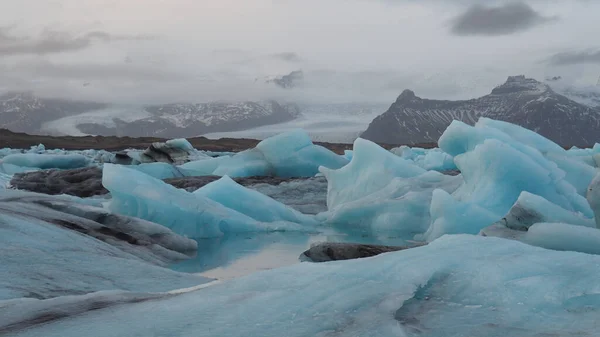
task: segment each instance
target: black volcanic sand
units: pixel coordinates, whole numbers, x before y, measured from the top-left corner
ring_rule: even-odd
[[[68,136],[62,136],[58,137],[39,135],[31,135],[23,133],[17,133],[4,129],[0,129],[0,148],[17,148],[26,149],[39,144],[44,144],[47,149],[84,150],[91,149],[113,151],[119,151],[130,148],[139,149],[144,149],[150,146],[154,142],[163,142],[167,139],[150,137],[143,137],[135,138],[131,137],[101,136],[86,136],[82,137]],[[261,141],[253,139],[244,139],[222,138],[217,140],[213,140],[202,137],[186,138],[197,150],[216,151],[239,152],[256,146]],[[352,149],[352,144],[342,144],[315,142],[315,144],[323,146],[339,154],[343,154],[344,150],[348,150]],[[432,148],[438,145],[434,143],[427,143],[425,144],[415,144],[409,145],[413,147]],[[380,144],[383,148],[390,149],[399,145],[387,144]]]

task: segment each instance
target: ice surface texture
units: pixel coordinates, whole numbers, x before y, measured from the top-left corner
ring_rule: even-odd
[[[202,238],[217,237],[227,233],[297,230],[302,231],[313,230],[310,225],[315,224],[310,217],[302,215],[271,199],[256,192],[248,190],[234,182],[226,180],[213,182],[213,187],[208,186],[206,192],[201,190],[191,193],[174,187],[152,177],[124,166],[105,164],[103,171],[103,185],[111,192],[112,198],[108,207],[115,213],[137,217],[164,225],[179,234],[194,238]],[[214,197],[217,201],[209,198]]]
[[[340,156],[321,146],[315,145],[311,142],[310,138],[303,130],[295,130],[272,137],[262,141],[255,148],[241,152],[230,157],[221,157],[205,160],[194,161],[181,165],[180,168],[189,175],[227,175],[231,177],[263,176],[294,177],[311,177],[318,173],[319,166],[336,169],[348,164],[346,157]]]
[[[196,248],[196,242],[176,235],[162,226],[142,220],[109,214],[103,209],[75,203],[70,199],[24,192],[4,190],[0,195],[0,254],[2,261],[0,272],[0,300],[27,297],[44,299],[59,296],[81,294],[102,290],[163,291],[205,283],[207,279],[187,274],[177,273],[159,266],[188,258],[185,253],[193,253]]]
[[[464,235],[444,236],[426,246],[364,259],[316,264],[306,263],[259,273],[206,288],[195,292],[139,303],[116,306],[89,314],[72,316],[67,310],[64,318],[13,332],[14,336],[77,337],[184,336],[397,336],[445,337],[476,336],[512,337],[596,335],[600,300],[600,256],[547,250],[508,240]],[[32,303],[36,311],[42,304]],[[28,304],[23,302],[21,310]]]

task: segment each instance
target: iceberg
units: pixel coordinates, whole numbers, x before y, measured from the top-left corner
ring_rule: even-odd
[[[279,202],[278,202],[263,194],[254,190],[246,188],[240,185],[227,176],[225,176],[214,182],[208,184],[192,193],[195,195],[202,196],[217,202],[227,208],[235,210],[252,218],[258,221],[266,222],[285,221],[312,226],[317,224],[316,220],[311,216],[305,215]]]
[[[72,154],[54,155],[46,154],[27,153],[23,154],[13,154],[6,156],[0,160],[0,164],[9,164],[22,167],[44,169],[49,169],[53,168],[60,169],[71,169],[84,167],[89,164],[89,160],[85,156],[78,154]]]
[[[250,216],[229,208],[198,193],[191,193],[174,187],[152,177],[132,169],[122,166],[107,164],[104,166],[102,182],[105,188],[111,192],[112,198],[108,206],[110,210],[116,213],[136,217],[163,225],[181,235],[194,238],[207,238],[221,236],[226,233],[273,231],[314,231],[314,228],[295,223],[288,222],[281,219],[271,222],[260,222]],[[237,206],[253,215],[258,216],[255,212],[238,204]],[[244,200],[249,204],[257,200]],[[227,191],[222,194],[212,191],[217,195],[226,195]],[[270,205],[278,203],[271,200]],[[277,205],[280,212],[282,206]]]
[[[416,176],[426,172],[425,170],[415,165],[410,161],[403,159],[384,149],[372,142],[358,137],[354,143],[352,161],[347,165],[341,168],[335,169],[324,167],[320,167],[320,172],[327,178],[328,184],[328,190],[327,203],[329,210],[341,204],[356,200],[364,197],[383,188],[391,181],[397,177],[407,178]]]
[[[320,166],[335,169],[342,167],[348,163],[347,159],[332,152],[322,146],[314,145],[307,134],[301,130],[295,130],[266,139],[260,142],[254,149],[246,150],[232,156],[227,156],[198,161],[193,161],[179,166],[189,175],[227,175],[231,177],[265,176],[269,175],[281,177],[311,177],[316,175]]]
[[[307,263],[261,272],[184,294],[113,306],[108,310],[99,310],[86,314],[65,310],[60,319],[49,319],[40,324],[33,323],[9,332],[14,337],[45,336],[128,337],[133,335],[162,337],[181,336],[262,336],[266,337],[295,336],[414,336],[428,337],[449,336],[508,336],[515,337],[596,335],[600,305],[600,256],[548,250],[509,240],[463,235],[443,236],[426,246],[388,253],[365,259],[331,262],[320,264]],[[0,332],[5,327],[13,307],[0,307]],[[44,303],[32,302],[30,311],[38,311]],[[27,312],[28,303],[22,303],[18,311]]]
[[[418,166],[426,170],[447,171],[456,170],[457,168],[454,162],[454,158],[438,148],[430,149],[416,148],[418,147],[399,146],[401,147],[390,149],[391,152],[405,159],[413,161]]]
[[[352,162],[339,170],[321,169],[328,182],[327,204],[328,211],[317,215],[318,219],[341,230],[364,232],[371,234],[390,234],[401,235],[407,239],[426,230],[430,222],[429,207],[433,190],[439,188],[452,192],[463,182],[460,176],[447,176],[437,172],[424,170],[411,161],[400,157],[367,140],[359,139],[355,140]]]
[[[542,158],[533,158],[517,150],[510,145],[494,139],[488,139],[470,151],[455,157],[455,161],[463,176],[465,183],[453,195],[458,199],[464,201],[470,201],[496,214],[500,217],[508,212],[523,190],[543,197],[553,203],[571,211],[579,212],[591,218],[593,214],[585,198],[579,195],[573,186],[563,179],[565,173],[560,170],[551,162]]]
[[[554,250],[580,252],[590,254],[600,255],[600,229],[579,226],[563,223],[547,223],[539,222],[530,227],[522,239],[523,242],[536,246]]]
[[[560,222],[587,227],[595,227],[594,220],[583,216],[582,214],[568,211],[552,203],[540,196],[523,191],[515,203],[501,221],[501,224],[511,229],[527,231],[533,225],[537,223],[552,222]]]

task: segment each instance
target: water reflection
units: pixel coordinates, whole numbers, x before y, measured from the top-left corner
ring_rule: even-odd
[[[370,244],[401,245],[407,244],[404,239],[396,237],[373,237],[361,233],[351,234],[314,234],[283,232],[276,233],[250,233],[231,235],[213,239],[198,239],[198,251],[195,258],[170,266],[174,270],[191,273],[197,273],[207,277],[222,279],[230,279],[250,274],[254,272],[300,263],[299,258],[300,254],[309,248],[313,243],[324,242],[348,242]]]

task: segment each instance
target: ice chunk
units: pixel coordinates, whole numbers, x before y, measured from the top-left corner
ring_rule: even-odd
[[[587,188],[598,171],[597,169],[584,162],[571,157],[554,154],[549,154],[545,157],[557,164],[558,168],[565,172],[566,174],[564,179],[572,185],[580,195],[585,197],[587,192]]]
[[[425,149],[416,147],[412,148],[406,146],[402,146],[397,148],[392,148],[391,152],[405,159],[413,161],[418,166],[426,170],[446,171],[455,170],[457,169],[452,156],[444,152],[438,148],[430,149]]]
[[[433,192],[430,211],[431,219],[431,225],[427,231],[423,236],[417,236],[416,239],[423,240],[432,241],[446,234],[457,234],[461,233],[468,234],[477,234],[484,228],[492,224],[499,219],[496,215],[483,208],[471,203],[460,202],[455,199],[445,191],[438,189]]]
[[[401,237],[405,239],[412,239],[415,234],[426,231],[430,223],[429,209],[433,190],[439,188],[452,192],[462,183],[462,178],[458,176],[446,176],[437,172],[431,171],[414,177],[406,178],[395,178],[379,190],[361,198],[338,205],[317,216],[326,223],[342,230],[377,235],[392,235]]]
[[[314,145],[305,131],[299,129],[269,138],[262,141],[255,148],[261,151],[266,159],[273,168],[275,175],[283,177],[308,177],[313,176],[318,173],[319,165],[331,169],[338,169],[348,163],[346,159],[321,146]]]
[[[228,233],[295,230],[300,231],[306,231],[315,230],[304,226],[292,223],[279,221],[270,223],[260,222],[248,216],[226,207],[201,195],[187,192],[176,188],[161,181],[126,167],[115,165],[105,164],[103,174],[103,184],[111,193],[112,197],[109,207],[112,211],[121,214],[137,217],[164,225],[179,234],[195,238],[216,237]]]
[[[213,174],[222,176],[227,175],[234,177],[266,176],[275,175],[271,165],[266,160],[263,154],[256,149],[252,149],[241,152],[236,155],[231,157],[227,157],[219,162],[219,166],[213,171]]]
[[[354,152],[352,160],[349,164],[340,169],[335,170],[323,167],[319,170],[324,174],[328,181],[328,194],[327,203],[329,210],[344,203],[350,202],[364,197],[385,187],[393,179],[397,177],[407,178],[416,176],[426,172],[424,169],[420,168],[409,161],[399,157],[370,141],[360,138],[354,142]]]
[[[260,142],[254,149],[244,151],[232,156],[220,157],[207,160],[189,162],[180,166],[188,175],[227,175],[231,177],[242,177],[272,175],[280,177],[311,177],[318,173],[319,166],[336,169],[349,163],[345,158],[334,153],[323,147],[314,145],[306,133],[300,129],[269,138]]]
[[[208,184],[194,192],[194,194],[208,198],[219,203],[227,208],[235,210],[252,218],[258,221],[268,222],[281,221],[287,221],[300,224],[313,225],[317,225],[316,221],[313,217],[302,214],[280,203],[261,193],[244,187],[240,185],[227,176],[224,177],[214,182]]]
[[[600,255],[600,229],[594,228],[590,228],[562,223],[537,223],[530,227],[523,239],[524,242],[532,245],[555,250],[580,252]]]
[[[595,227],[594,219],[586,218],[580,214],[568,211],[560,207],[537,195],[523,191],[520,195],[517,201],[511,208],[507,215],[502,219],[502,224],[509,228],[517,230],[526,230],[534,224],[544,222],[559,222],[568,223],[574,225],[589,227]]]
[[[528,145],[538,150],[543,153],[556,153],[564,155],[567,151],[557,144],[535,132],[527,129],[521,126],[503,121],[495,120],[483,117],[481,117],[476,124],[476,127],[487,127],[497,129],[511,136],[510,137],[518,142]]]
[[[564,173],[557,168],[554,164],[543,158],[533,158],[515,149],[510,145],[494,139],[488,139],[471,151],[455,157],[455,161],[463,175],[465,183],[453,195],[460,200],[472,202],[496,214],[499,218],[506,214],[523,190],[543,197],[549,201],[569,211],[580,212],[591,219],[592,213],[590,207],[583,197],[578,194],[574,187],[563,179]]]
[[[177,138],[179,139],[175,139],[167,140],[166,143],[169,147],[182,150],[187,152],[191,152],[195,151],[194,147],[191,144],[187,139],[183,138]]]
[[[190,161],[177,167],[188,176],[194,176],[213,175],[213,172],[218,168],[220,164],[230,159],[227,155],[223,157],[214,158],[203,160]]]
[[[262,336],[266,337],[343,336],[500,336],[521,337],[544,336],[593,336],[597,334],[600,305],[600,256],[547,250],[508,240],[464,235],[444,236],[427,246],[384,254],[370,258],[321,264],[303,263],[289,267],[266,271],[208,287],[198,291],[148,302],[115,306],[108,310],[99,310],[31,326],[9,332],[16,337],[41,336],[56,337],[129,337],[133,335],[160,337],[185,336]]]
[[[5,164],[10,164],[23,167],[45,169],[55,168],[60,169],[71,169],[84,167],[88,165],[89,161],[85,156],[76,154],[55,155],[43,154],[26,153],[24,154],[15,154],[9,155],[1,159],[0,163]]]

